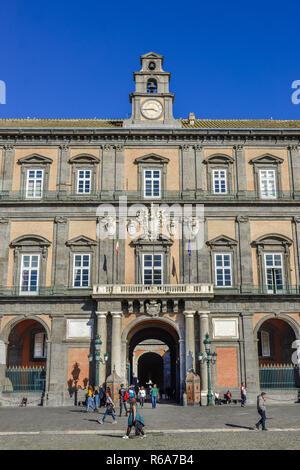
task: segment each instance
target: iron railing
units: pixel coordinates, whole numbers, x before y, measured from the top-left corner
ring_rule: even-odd
[[[299,367],[287,364],[279,364],[277,365],[264,365],[259,368],[260,384],[262,390],[274,389],[287,390],[292,390],[300,387],[299,380]]]
[[[79,194],[73,191],[54,191],[43,191],[42,198],[28,198],[25,191],[0,191],[0,201],[27,201],[30,203],[38,203],[46,201],[90,201],[113,200],[117,200],[122,196],[130,200],[156,201],[165,200],[191,200],[200,201],[198,200],[215,201],[237,200],[246,201],[259,201],[264,202],[282,200],[286,201],[291,200],[300,200],[300,191],[278,191],[275,198],[262,198],[258,191],[241,191],[216,194],[210,191],[204,190],[168,190],[162,191],[159,198],[145,197],[144,192],[140,190],[108,190],[94,191],[88,194]]]
[[[46,377],[46,369],[43,367],[25,367],[15,366],[6,368],[6,377],[7,379],[4,385],[4,392],[41,392],[45,391]]]

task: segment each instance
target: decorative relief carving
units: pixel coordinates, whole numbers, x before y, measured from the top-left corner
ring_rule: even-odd
[[[150,300],[150,302],[146,304],[146,312],[149,316],[154,317],[158,317],[160,313],[161,309],[161,307],[160,303],[155,300]]]
[[[67,219],[66,217],[58,216],[54,218],[54,222],[57,223],[67,223]]]
[[[249,222],[249,217],[245,216],[237,216],[236,219],[238,223],[245,223]]]

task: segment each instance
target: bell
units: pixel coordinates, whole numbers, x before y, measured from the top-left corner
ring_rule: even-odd
[[[151,80],[149,80],[147,86],[147,92],[150,93],[155,93],[157,90],[157,86],[155,82]]]

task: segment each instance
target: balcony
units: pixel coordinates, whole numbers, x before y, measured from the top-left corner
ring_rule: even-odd
[[[165,284],[157,285],[129,284],[108,284],[104,285],[94,285],[92,297],[97,298],[122,297],[126,298],[130,297],[135,298],[142,297],[149,298],[155,296],[162,296],[165,298],[179,298],[187,296],[192,297],[213,297],[214,293],[213,284]]]
[[[158,203],[161,201],[248,201],[260,201],[263,203],[272,203],[279,201],[300,200],[300,192],[286,191],[279,191],[275,199],[261,198],[259,194],[255,191],[242,191],[223,194],[216,194],[203,190],[185,190],[163,191],[160,198],[144,198],[144,191],[111,190],[113,191],[95,191],[88,194],[80,194],[69,191],[44,191],[42,198],[31,199],[26,197],[25,191],[4,191],[0,192],[0,202],[12,202],[25,201],[32,204],[37,204],[45,202],[53,202],[60,201],[64,202],[109,201],[117,201],[121,197],[127,197],[128,201],[142,201],[149,202],[154,201]]]

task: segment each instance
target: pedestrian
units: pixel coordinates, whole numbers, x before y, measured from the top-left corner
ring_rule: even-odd
[[[102,384],[99,390],[99,396],[100,406],[99,406],[101,409],[101,406],[105,406],[105,389],[104,384]]]
[[[132,427],[135,426],[135,434],[136,436],[140,436],[140,438],[145,438],[147,437],[143,430],[144,425],[144,420],[140,414],[139,415],[137,403],[135,398],[130,399],[130,406],[131,404],[128,420],[128,425],[126,434],[123,437],[123,439],[128,439],[131,431]]]
[[[155,383],[154,386],[153,386],[151,395],[152,397],[152,408],[156,408],[156,404],[159,398],[159,391]]]
[[[221,399],[220,398],[219,392],[216,391],[214,394],[215,396],[215,405],[221,405],[222,403]]]
[[[90,406],[94,411],[95,409],[95,408],[93,396],[93,387],[90,385],[89,385],[87,393],[86,408],[86,412],[88,412]]]
[[[100,424],[104,424],[105,419],[108,414],[112,414],[111,415],[113,419],[113,424],[116,424],[117,422],[115,414],[115,406],[112,400],[111,395],[110,389],[108,387],[106,394],[106,410],[104,415],[102,419],[97,421]]]
[[[134,385],[131,385],[129,388],[128,392],[129,394],[129,399],[131,400],[132,398],[136,398],[135,395]]]
[[[265,427],[266,415],[266,406],[265,404],[266,394],[267,393],[263,392],[261,394],[257,396],[257,410],[261,418],[256,424],[255,426],[257,430],[259,430],[259,426],[262,425],[262,429],[263,431],[267,431],[269,430]]]
[[[128,412],[126,404],[129,397],[129,394],[127,390],[124,386],[124,384],[121,384],[121,388],[119,389],[120,405],[120,413],[119,415],[121,418],[122,412],[123,407],[124,409],[127,417]]]
[[[241,390],[241,407],[244,407],[246,402],[246,391],[245,382],[242,382],[240,392]]]
[[[146,394],[146,390],[145,392],[144,386],[141,386],[141,387],[139,391],[139,396],[140,406],[143,407],[144,405]]]
[[[94,401],[95,407],[94,412],[99,412],[99,401],[100,403],[99,394],[99,390],[97,384],[94,388]]]
[[[225,400],[226,400],[226,404],[230,404],[231,402],[231,392],[228,390],[224,396]]]

